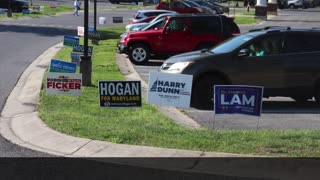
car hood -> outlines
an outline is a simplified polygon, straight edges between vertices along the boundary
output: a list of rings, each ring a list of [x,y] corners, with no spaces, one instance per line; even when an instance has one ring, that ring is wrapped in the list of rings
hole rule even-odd
[[[209,51],[198,50],[200,51],[195,51],[179,54],[171,57],[166,60],[165,63],[174,63],[179,62],[196,61],[201,59],[203,58],[198,58],[202,56],[205,57],[211,55],[213,55],[213,53]]]

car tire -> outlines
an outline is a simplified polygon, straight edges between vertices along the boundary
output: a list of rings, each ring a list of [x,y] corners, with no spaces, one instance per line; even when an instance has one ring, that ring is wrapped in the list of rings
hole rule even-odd
[[[149,59],[150,55],[150,50],[148,46],[144,44],[134,44],[130,47],[129,48],[129,58],[132,63],[137,65],[141,65],[147,63]]]
[[[225,84],[223,80],[221,78],[210,76],[212,75],[207,75],[198,79],[199,81],[194,84],[192,92],[191,105],[193,107],[198,109],[209,110],[213,110],[214,108],[213,93],[214,95],[214,85],[218,85]]]
[[[291,9],[295,9],[296,8],[294,4],[290,4],[289,7]]]

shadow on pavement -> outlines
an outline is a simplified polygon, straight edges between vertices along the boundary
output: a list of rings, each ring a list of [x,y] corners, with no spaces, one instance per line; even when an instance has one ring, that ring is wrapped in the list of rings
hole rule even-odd
[[[51,36],[49,37],[56,36],[71,35],[76,36],[77,34],[77,30],[70,29],[66,29],[59,27],[60,28],[52,27],[39,27],[31,26],[13,25],[0,25],[0,32],[9,32],[26,33],[30,33],[37,34],[41,36]]]

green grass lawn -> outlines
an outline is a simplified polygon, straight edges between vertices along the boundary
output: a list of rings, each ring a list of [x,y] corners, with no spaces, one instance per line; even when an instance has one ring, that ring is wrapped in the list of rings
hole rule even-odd
[[[262,155],[279,156],[314,157],[320,155],[320,131],[316,130],[261,130],[257,131],[253,130],[210,130],[205,128],[194,130],[183,127],[170,120],[164,115],[157,111],[155,107],[144,102],[142,108],[132,108],[108,109],[99,107],[97,82],[100,80],[122,80],[124,79],[115,63],[116,43],[119,36],[125,29],[122,27],[113,27],[111,28],[102,29],[104,40],[100,41],[99,46],[93,45],[92,70],[93,68],[92,80],[93,86],[83,88],[82,96],[78,97],[53,95],[46,95],[44,87],[41,92],[41,103],[39,108],[40,116],[45,123],[50,127],[64,133],[74,136],[117,143],[173,148],[204,151],[236,153]],[[71,47],[64,47],[54,58],[63,60],[70,61]]]
[[[44,11],[41,11],[38,13],[25,14],[21,13],[12,13],[12,18],[16,19],[22,17],[28,17],[37,18],[46,15],[56,15],[58,13],[67,12],[71,12],[73,11],[73,7],[71,6],[57,5],[57,7],[55,8],[50,8],[50,5],[48,4],[38,4],[36,5],[44,6]],[[0,18],[4,18],[7,17],[7,14],[2,14],[1,13]],[[31,6],[30,7],[31,9]]]

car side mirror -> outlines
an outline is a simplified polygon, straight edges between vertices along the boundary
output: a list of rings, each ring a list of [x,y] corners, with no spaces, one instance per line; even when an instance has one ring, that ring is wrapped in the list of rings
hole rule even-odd
[[[250,53],[249,49],[241,49],[238,54],[238,57],[247,57],[251,54]]]

